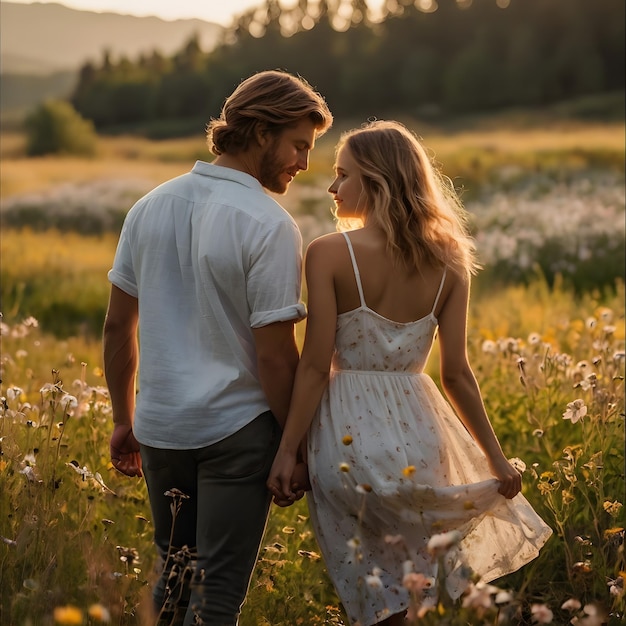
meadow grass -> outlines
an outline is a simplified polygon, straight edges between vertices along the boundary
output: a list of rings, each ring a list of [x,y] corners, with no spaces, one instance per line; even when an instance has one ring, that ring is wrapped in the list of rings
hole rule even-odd
[[[113,623],[122,626],[150,624],[148,599],[155,557],[147,496],[143,482],[122,477],[109,465],[110,404],[102,373],[100,333],[109,287],[105,275],[111,264],[118,234],[112,229],[88,236],[73,233],[71,222],[66,230],[2,229],[2,285],[0,447],[0,623],[15,626]],[[425,611],[416,624],[430,625],[576,623],[580,626],[623,623],[626,562],[624,556],[624,286],[620,279],[576,293],[557,271],[551,282],[532,267],[521,284],[507,284],[506,277],[485,272],[478,280],[471,305],[468,348],[493,424],[507,454],[525,462],[524,494],[555,532],[536,561],[490,586],[471,584],[459,604],[442,601],[428,612],[419,594],[414,595],[414,612]],[[449,174],[475,198],[490,187],[509,190],[512,210],[518,201],[517,181],[535,173],[550,185],[589,169],[609,170],[622,177],[624,123],[584,125],[555,123],[548,129],[535,127],[523,119],[506,129],[484,122],[468,131],[422,126],[421,136]],[[241,626],[279,626],[348,623],[327,576],[308,519],[305,499],[286,509],[273,508],[243,615]],[[15,134],[0,142],[0,197],[3,205],[19,194],[45,194],[66,185],[85,185],[85,195],[119,180],[132,180],[147,188],[188,170],[194,158],[206,158],[203,138],[154,142],[125,137],[101,138],[94,159],[24,159],[23,138]],[[301,173],[284,201],[297,218],[306,242],[333,229],[324,181],[330,179],[334,145],[340,126],[319,141],[308,172]],[[428,373],[438,382],[436,343]],[[592,184],[590,197],[603,187],[601,179]],[[594,221],[600,221],[606,204],[601,202]],[[624,199],[606,201],[619,211]],[[300,346],[306,325],[296,327]]]
[[[552,611],[558,625],[583,612],[581,607],[571,614],[560,606],[573,599],[604,614],[608,624],[618,624],[624,609],[624,553],[623,462],[624,290],[620,285],[612,296],[591,293],[580,299],[558,286],[551,289],[541,279],[527,287],[511,287],[479,298],[472,303],[469,350],[494,425],[508,456],[521,458],[526,465],[523,492],[555,532],[537,560],[489,588],[473,587],[458,606],[441,604],[416,624],[531,624],[533,604]],[[108,461],[108,440],[111,430],[110,406],[102,375],[98,341],[79,339],[64,342],[41,332],[33,319],[2,325],[2,398],[0,478],[2,482],[1,553],[2,624],[96,623],[103,615],[118,624],[148,624],[147,597],[154,562],[149,509],[144,483],[117,475]],[[309,523],[305,500],[288,509],[273,508],[241,626],[291,626],[295,624],[345,624],[345,617],[327,577]],[[435,350],[429,372],[437,380],[437,354]],[[562,417],[573,410],[581,414],[580,420]]]
[[[547,125],[535,123],[530,118],[509,117],[492,122],[488,116],[468,129],[428,124],[409,118],[401,120],[419,135],[435,160],[444,165],[446,174],[471,191],[502,168],[518,167],[524,169],[561,172],[586,166],[606,167],[621,170],[624,163],[624,122],[599,123],[561,122],[550,121]],[[3,132],[0,143],[0,199],[21,193],[40,191],[62,183],[81,182],[97,179],[137,179],[157,184],[188,171],[196,159],[211,160],[202,128],[195,137],[155,141],[131,136],[99,137],[95,158],[55,157],[25,158],[25,137],[20,132]],[[311,155],[309,170],[298,175],[298,182],[304,184],[319,184],[320,178],[331,183],[334,147],[342,131],[361,124],[364,120],[355,120],[351,122],[337,122],[331,130],[319,139]]]

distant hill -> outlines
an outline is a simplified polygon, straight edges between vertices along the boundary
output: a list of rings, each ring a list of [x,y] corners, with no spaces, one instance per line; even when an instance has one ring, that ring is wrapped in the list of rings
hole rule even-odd
[[[167,56],[179,51],[193,34],[198,34],[201,47],[205,50],[210,50],[216,45],[223,30],[221,25],[196,19],[167,21],[154,17],[138,17],[113,13],[98,13],[71,9],[59,4],[21,4],[2,1],[0,5],[0,73],[5,74],[30,74],[41,75],[64,71],[75,71],[88,60],[100,63],[104,51],[108,50],[114,59],[124,55],[134,61],[142,53],[149,53],[156,49]]]

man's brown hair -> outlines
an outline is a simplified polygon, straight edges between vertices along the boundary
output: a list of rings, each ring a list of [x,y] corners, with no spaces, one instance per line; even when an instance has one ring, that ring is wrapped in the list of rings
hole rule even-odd
[[[212,120],[207,126],[207,143],[212,153],[218,155],[225,153],[235,154],[248,148],[257,125],[262,125],[264,129],[271,133],[279,134],[284,127],[296,124],[302,119],[309,118],[314,124],[319,137],[332,125],[333,117],[323,97],[311,87],[306,80],[283,71],[270,70],[260,72],[242,81],[232,94],[225,101],[220,117]]]

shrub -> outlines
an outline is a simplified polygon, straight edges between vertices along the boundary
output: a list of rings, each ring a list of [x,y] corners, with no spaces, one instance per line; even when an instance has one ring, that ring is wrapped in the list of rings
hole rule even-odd
[[[95,154],[96,134],[92,123],[82,118],[70,104],[64,101],[56,100],[47,100],[37,107],[25,120],[25,126],[27,134],[27,155],[32,156],[40,156],[50,154],[65,154],[89,156]]]

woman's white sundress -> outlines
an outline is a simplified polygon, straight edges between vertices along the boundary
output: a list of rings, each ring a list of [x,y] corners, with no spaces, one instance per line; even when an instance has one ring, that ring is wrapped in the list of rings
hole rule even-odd
[[[437,323],[434,313],[445,279],[445,271],[430,315],[413,322],[400,323],[387,319],[366,306],[356,260],[349,237],[345,233],[360,297],[360,308],[338,315],[335,345],[329,385],[309,433],[308,458],[312,489],[307,496],[312,523],[329,573],[352,625],[368,626],[409,607],[409,595],[402,582],[406,560],[412,562],[413,571],[437,578],[438,564],[426,548],[431,536],[458,529],[463,539],[446,554],[444,566],[447,593],[453,598],[459,597],[467,584],[468,567],[487,582],[515,571],[535,557],[552,532],[520,493],[510,501],[497,493],[498,481],[490,473],[485,457],[430,377],[423,371],[433,344]]]

